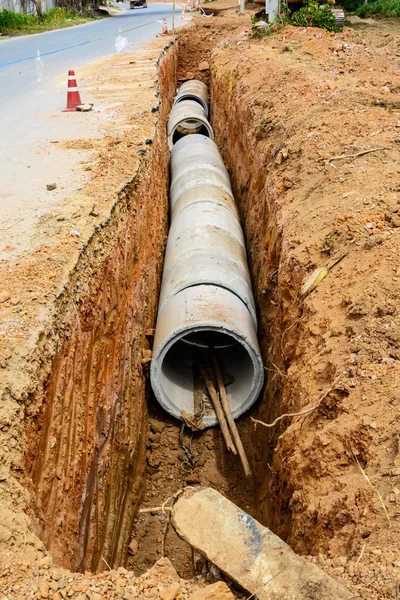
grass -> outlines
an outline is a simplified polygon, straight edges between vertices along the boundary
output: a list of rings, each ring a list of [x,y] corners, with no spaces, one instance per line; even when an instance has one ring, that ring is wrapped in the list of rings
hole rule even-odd
[[[4,35],[22,35],[36,33],[56,29],[63,28],[99,19],[104,17],[104,15],[88,16],[65,9],[66,8],[56,7],[44,13],[42,19],[35,15],[17,13],[4,9],[0,13],[0,32]]]
[[[400,0],[378,0],[374,2],[369,2],[358,7],[356,14],[361,17],[369,17],[373,15],[379,15],[389,17],[395,17],[400,18]]]

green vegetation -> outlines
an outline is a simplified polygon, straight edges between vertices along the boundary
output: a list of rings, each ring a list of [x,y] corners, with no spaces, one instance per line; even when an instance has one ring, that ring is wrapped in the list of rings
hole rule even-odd
[[[260,19],[252,16],[253,32],[253,37],[258,38],[264,38],[280,31],[283,25],[287,24],[299,27],[315,27],[324,29],[335,32],[341,31],[341,28],[337,25],[335,17],[327,5],[321,5],[315,0],[306,0],[303,6],[295,11],[291,11],[286,3],[281,2],[281,16],[278,23],[273,23],[260,27],[259,25]]]
[[[335,16],[327,5],[319,5],[317,1],[313,0],[308,0],[304,5],[304,6],[292,13],[288,11],[287,23],[299,27],[315,27],[324,29],[335,32],[340,31],[341,29],[336,22]]]
[[[369,17],[373,15],[380,15],[388,17],[400,17],[400,0],[376,0],[378,1],[364,3],[356,10],[356,14],[361,17]]]
[[[40,15],[22,14],[3,9],[0,13],[0,32],[4,35],[13,35],[35,33],[48,30],[67,27],[78,24],[94,20],[103,17],[100,15],[95,17],[91,16],[86,16],[78,12],[71,11],[64,8],[56,7]]]
[[[347,12],[353,12],[361,17],[369,17],[375,15],[379,15],[389,17],[400,17],[400,0],[342,0],[341,4]]]

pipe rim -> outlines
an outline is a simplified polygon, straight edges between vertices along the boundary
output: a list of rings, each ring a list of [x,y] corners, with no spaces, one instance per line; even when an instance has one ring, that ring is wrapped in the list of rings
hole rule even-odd
[[[183,101],[191,100],[192,101],[196,102],[202,106],[206,115],[207,119],[209,116],[209,109],[208,102],[207,102],[202,98],[200,96],[193,92],[185,92],[181,95],[178,95],[175,99],[172,106],[176,106]]]
[[[157,349],[152,359],[151,366],[151,381],[154,393],[159,403],[166,411],[177,419],[182,420],[181,413],[175,404],[170,401],[161,384],[162,379],[161,374],[163,361],[166,357],[168,353],[177,342],[187,335],[204,331],[210,332],[223,333],[242,345],[249,356],[253,366],[254,375],[259,373],[259,377],[254,376],[253,380],[253,384],[247,398],[232,413],[233,418],[236,419],[247,411],[254,403],[257,399],[262,389],[264,382],[263,364],[257,348],[254,348],[250,340],[244,338],[238,333],[225,327],[204,321],[194,324],[181,326],[174,333],[169,335]],[[207,428],[215,425],[219,422],[216,416],[205,416],[201,418]]]

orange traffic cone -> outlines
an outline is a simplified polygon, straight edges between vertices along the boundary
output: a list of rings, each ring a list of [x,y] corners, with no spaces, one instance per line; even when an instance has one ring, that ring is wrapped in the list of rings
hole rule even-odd
[[[166,18],[164,16],[163,23],[162,32],[160,33],[164,34],[168,33],[168,30]]]
[[[67,107],[62,112],[71,112],[76,111],[76,107],[82,104],[77,84],[75,75],[74,70],[68,70],[68,77],[67,100]]]

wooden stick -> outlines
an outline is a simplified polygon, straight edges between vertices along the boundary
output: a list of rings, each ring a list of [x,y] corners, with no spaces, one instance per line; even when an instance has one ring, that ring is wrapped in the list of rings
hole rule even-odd
[[[222,406],[229,426],[232,434],[233,439],[239,454],[246,477],[251,477],[251,472],[247,457],[244,448],[235,422],[232,415],[227,396],[219,363],[214,348],[210,346],[211,355],[218,386]]]
[[[199,358],[196,362],[196,364],[203,379],[214,406],[215,412],[219,422],[221,429],[227,448],[235,454],[237,453],[236,449],[233,443],[225,418],[223,410],[214,385],[208,376],[207,372],[203,364]]]
[[[373,152],[386,150],[389,148],[381,147],[377,147],[379,148],[374,148],[362,151],[355,154],[351,154],[349,155],[345,154],[337,156],[332,157],[328,159],[328,163],[334,160],[336,160],[348,158],[356,158]]]

